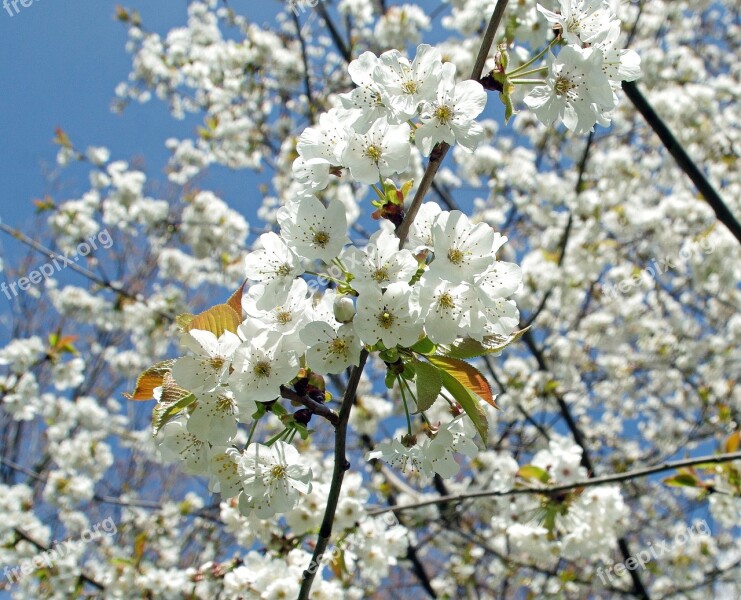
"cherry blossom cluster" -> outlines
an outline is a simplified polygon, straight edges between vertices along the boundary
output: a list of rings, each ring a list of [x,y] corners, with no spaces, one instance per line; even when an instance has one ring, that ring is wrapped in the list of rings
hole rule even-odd
[[[560,39],[567,44],[555,56],[549,46],[547,64],[548,74],[545,83],[537,86],[525,97],[524,102],[544,124],[550,125],[559,118],[569,130],[579,133],[589,132],[596,123],[608,127],[618,102],[616,91],[622,81],[633,81],[640,76],[640,58],[635,51],[619,48],[620,23],[606,0],[560,0],[560,12],[553,12],[538,4],[537,8],[560,34]],[[513,74],[522,70],[521,66]]]
[[[412,141],[424,156],[429,156],[436,143],[447,142],[473,152],[483,135],[483,129],[475,120],[486,104],[486,93],[480,83],[470,80],[455,83],[456,67],[451,61],[443,63],[440,50],[427,44],[421,44],[413,61],[409,61],[397,50],[391,50],[377,56],[368,50],[349,64],[348,71],[356,88],[340,97],[338,106],[321,115],[317,126],[305,129],[297,145],[298,156],[293,165],[294,176],[308,189],[314,191],[326,188],[331,174],[336,174],[339,167],[347,168],[354,179],[361,183],[374,184],[392,175],[404,172],[409,165],[412,151]]]
[[[403,197],[412,184],[397,188],[388,178],[407,169],[414,143],[427,156],[440,141],[474,150],[484,130],[473,120],[483,109],[487,97],[479,82],[455,83],[455,65],[442,62],[439,50],[421,44],[412,63],[394,49],[378,57],[368,51],[348,66],[357,88],[340,97],[341,105],[320,116],[318,126],[307,129],[300,138],[293,174],[306,185],[305,192],[276,211],[279,231],[262,234],[245,260],[246,278],[253,283],[240,299],[240,325],[216,331],[194,326],[184,332],[183,345],[194,353],[172,363],[169,377],[188,394],[185,418],[164,423],[161,445],[165,454],[181,460],[187,473],[210,475],[212,488],[226,498],[238,496],[241,511],[263,518],[291,510],[312,488],[312,471],[290,442],[297,432],[308,436],[306,425],[325,398],[322,375],[335,375],[359,363],[362,348],[379,352],[393,376],[414,380],[413,347],[423,340],[434,347],[450,346],[465,338],[482,343],[489,336],[507,337],[519,323],[519,313],[511,297],[522,284],[520,267],[494,258],[507,239],[484,222],[473,223],[461,211],[444,211],[434,202],[423,205],[409,232],[408,248],[402,248],[390,218],[384,221],[363,247],[350,243],[345,206],[336,198],[323,203],[314,195],[345,167],[355,182],[372,185],[381,198],[389,190]],[[414,445],[412,434],[403,445],[398,439],[368,456],[406,465],[408,456],[428,474],[454,475],[458,470],[454,452],[476,456],[475,427],[462,416],[436,430],[429,443]],[[239,422],[253,426],[269,412],[281,418],[287,429],[265,444],[249,441],[243,452],[234,447]],[[290,416],[275,403],[277,398],[310,397],[312,403]],[[163,381],[159,401],[167,403],[167,381]]]
[[[252,442],[243,453],[229,446],[237,434],[237,422],[250,424],[291,386],[298,390],[305,370],[322,375],[338,374],[359,362],[361,348],[383,352],[410,352],[411,347],[424,338],[437,345],[451,345],[461,337],[481,341],[487,336],[508,336],[516,326],[520,316],[511,297],[522,283],[519,266],[492,258],[507,240],[485,223],[473,223],[460,211],[443,211],[434,202],[424,205],[410,232],[410,249],[403,248],[387,221],[363,248],[349,246],[344,208],[337,200],[325,207],[317,198],[307,196],[279,210],[280,233],[265,233],[258,240],[259,247],[245,258],[247,278],[255,282],[241,299],[244,319],[235,332],[224,331],[218,338],[214,332],[195,328],[183,335],[183,345],[194,353],[176,360],[170,372],[176,383],[198,398],[187,419],[169,422],[162,430],[164,452],[183,461],[186,472],[211,475],[213,488],[227,498],[240,494],[243,509],[264,517],[294,508],[299,496],[311,491],[311,473],[294,447],[278,439],[269,446]],[[428,444],[406,448],[397,440],[378,455],[399,465],[395,452],[414,453],[425,472],[451,476],[458,471],[453,452],[475,456],[474,428],[462,417],[442,428]],[[308,267],[318,263],[335,266],[343,278],[323,276],[337,287],[318,292],[316,280],[306,281]],[[303,408],[296,419],[310,417]]]

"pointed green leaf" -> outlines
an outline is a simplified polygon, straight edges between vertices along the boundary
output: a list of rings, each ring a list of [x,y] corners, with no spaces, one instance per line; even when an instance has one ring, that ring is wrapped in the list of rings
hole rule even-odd
[[[662,481],[666,485],[676,487],[703,487],[702,482],[693,475],[688,473],[680,473],[670,477],[666,478]]]
[[[425,362],[419,361],[415,363],[416,377],[415,376],[416,387],[417,411],[422,412],[428,410],[438,398],[442,388],[442,378],[437,367]]]
[[[174,417],[196,401],[195,394],[189,393],[179,400],[171,404],[158,403],[155,407],[152,416],[152,435],[156,436],[160,429]]]
[[[546,470],[531,464],[522,466],[518,471],[516,475],[522,479],[537,481],[544,484],[548,484],[550,480],[550,476]]]
[[[410,349],[420,354],[427,355],[432,354],[436,350],[436,346],[429,338],[425,337],[424,338],[415,343]]]

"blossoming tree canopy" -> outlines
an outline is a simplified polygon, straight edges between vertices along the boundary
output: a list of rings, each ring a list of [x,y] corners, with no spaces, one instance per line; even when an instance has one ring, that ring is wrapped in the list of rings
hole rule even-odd
[[[63,130],[57,131],[59,165],[81,164],[90,169],[90,189],[76,199],[39,201],[54,253],[67,254],[106,227],[116,234],[113,248],[94,252],[74,268],[88,287],[47,280],[38,309],[58,312],[54,334],[40,327],[0,348],[3,447],[0,496],[8,523],[0,526],[3,560],[13,566],[86,528],[99,513],[115,514],[119,536],[16,576],[9,570],[7,589],[18,597],[140,597],[341,598],[390,597],[402,588],[415,597],[570,597],[703,598],[731,590],[740,570],[735,540],[741,516],[738,362],[739,246],[732,233],[741,187],[734,152],[732,34],[723,26],[737,10],[731,3],[449,0],[433,10],[421,4],[366,0],[276,3],[274,23],[261,25],[228,3],[192,0],[186,25],[156,34],[136,11],[119,6],[115,15],[128,28],[133,70],[116,91],[118,111],[132,102],[166,101],[173,116],[201,118],[197,132],[166,140],[173,199],[151,198],[146,174],[98,146],[81,152]],[[691,174],[687,181],[619,88],[638,79],[681,144],[687,146],[731,216],[721,218]],[[198,187],[210,167],[253,171],[247,206]],[[691,526],[688,514],[712,521],[711,536]],[[660,541],[667,557],[642,554]],[[36,250],[38,243],[0,224]]]

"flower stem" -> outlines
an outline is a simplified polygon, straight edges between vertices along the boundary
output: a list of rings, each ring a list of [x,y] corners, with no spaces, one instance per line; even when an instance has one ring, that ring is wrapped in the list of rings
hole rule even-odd
[[[257,427],[258,421],[260,420],[256,419],[255,419],[252,424],[245,446],[246,449],[250,444]]]
[[[556,37],[539,53],[526,62],[515,69],[511,72],[506,74],[508,78],[516,75],[523,71],[531,65],[541,58],[558,42],[560,38]]]
[[[522,72],[517,72],[517,77],[522,77],[538,73],[543,71],[547,71],[548,68],[546,66],[542,66],[537,68]]]
[[[345,282],[339,280],[332,277],[327,274],[321,274],[317,272],[313,271],[306,271],[303,273],[310,275],[320,278],[328,280],[340,285],[344,284]]]
[[[282,438],[287,436],[290,432],[289,428],[285,428],[285,429],[274,436],[264,444],[270,448],[274,443],[278,441]]]
[[[408,433],[411,437],[412,433],[412,427],[410,414],[406,397],[404,390],[404,385],[403,378],[399,375],[397,375],[397,382],[398,382],[406,417]]]
[[[386,199],[384,195],[379,189],[376,184],[371,184],[372,189],[374,190],[381,201],[385,202],[387,200]]]
[[[537,85],[542,85],[546,83],[546,81],[537,79],[514,79],[509,82],[516,85],[520,84]]]

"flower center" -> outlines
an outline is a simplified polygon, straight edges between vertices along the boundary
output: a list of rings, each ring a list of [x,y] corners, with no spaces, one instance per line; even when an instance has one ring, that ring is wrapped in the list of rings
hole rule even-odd
[[[232,412],[233,406],[232,400],[226,396],[219,396],[219,397],[216,403],[216,409],[221,412]]]
[[[253,370],[254,374],[259,377],[269,377],[271,372],[271,364],[267,361],[260,361],[255,364]]]
[[[450,106],[446,105],[441,105],[436,108],[433,114],[436,119],[442,124],[446,124],[452,119],[453,115],[453,110]]]
[[[449,292],[445,292],[439,297],[438,301],[438,305],[442,308],[448,310],[453,309],[455,306],[454,300]]]
[[[287,473],[285,466],[279,464],[271,467],[270,474],[272,479],[284,479]]]
[[[555,83],[554,88],[556,92],[559,96],[565,95],[572,89],[577,86],[568,79],[564,77],[558,77]]]
[[[459,265],[463,261],[464,257],[464,253],[460,250],[456,248],[450,248],[447,254],[448,260],[454,265]]]
[[[330,236],[327,232],[323,231],[319,231],[314,233],[313,239],[313,243],[322,248],[326,248],[326,247],[330,240]]]
[[[276,275],[284,277],[291,275],[291,268],[289,264],[285,263],[279,267],[276,271]]]
[[[581,30],[581,24],[579,20],[575,16],[571,16],[566,22],[566,30],[573,33],[578,34]]]
[[[285,325],[292,321],[292,313],[284,310],[277,313],[276,319],[281,325]]]
[[[372,159],[376,164],[380,159],[382,155],[382,149],[376,145],[369,145],[365,151],[365,155]]]
[[[401,87],[403,91],[407,94],[412,95],[418,92],[419,86],[416,81],[408,80],[403,83]]]
[[[371,278],[375,281],[379,283],[388,280],[388,272],[385,266],[377,269],[372,273]]]
[[[211,357],[208,362],[212,369],[216,371],[220,370],[223,366],[225,362],[225,359],[221,357]]]
[[[334,338],[330,344],[330,352],[333,354],[340,354],[344,355],[347,354],[347,348],[348,344],[344,338]]]
[[[395,320],[395,317],[387,311],[385,310],[379,314],[377,318],[378,322],[383,328],[388,329],[392,326]]]

